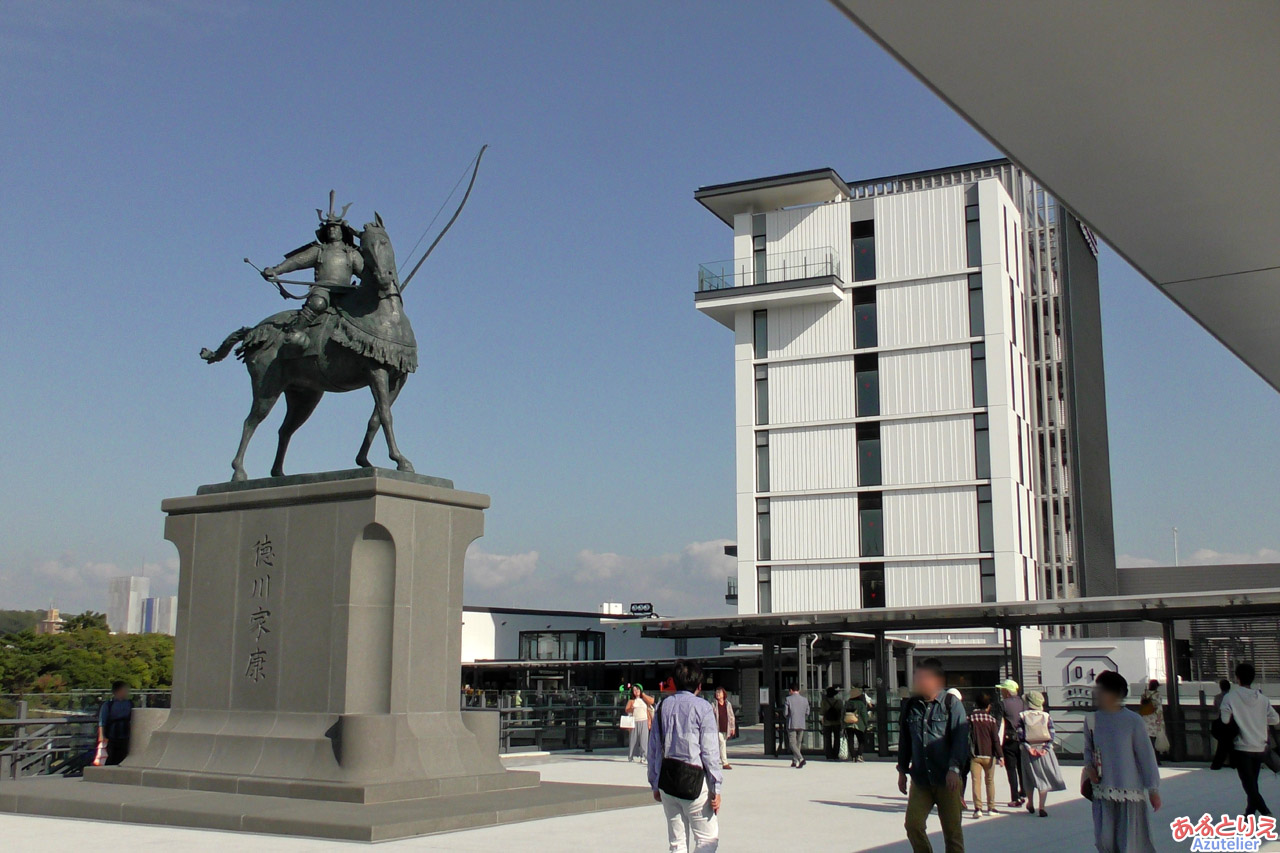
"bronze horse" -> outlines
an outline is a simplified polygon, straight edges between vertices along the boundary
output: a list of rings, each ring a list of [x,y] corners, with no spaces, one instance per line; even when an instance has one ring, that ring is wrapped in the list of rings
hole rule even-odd
[[[215,351],[203,349],[200,356],[211,364],[222,360],[238,344],[235,355],[244,361],[251,377],[253,404],[244,422],[239,448],[232,463],[234,482],[248,479],[243,466],[246,449],[258,425],[265,419],[283,392],[288,408],[280,428],[277,449],[271,472],[272,477],[284,476],[283,463],[291,436],[310,417],[325,392],[345,392],[368,386],[374,398],[374,409],[355,462],[362,467],[371,467],[367,453],[380,426],[385,434],[389,455],[400,471],[413,472],[413,467],[397,446],[392,425],[391,409],[407,378],[417,367],[416,342],[409,320],[404,313],[394,252],[380,216],[375,213],[375,222],[366,224],[359,236],[364,265],[359,286],[335,300],[333,306],[308,328],[308,345],[296,344],[284,327],[297,313],[289,310],[269,317],[253,327],[243,327],[229,335]]]

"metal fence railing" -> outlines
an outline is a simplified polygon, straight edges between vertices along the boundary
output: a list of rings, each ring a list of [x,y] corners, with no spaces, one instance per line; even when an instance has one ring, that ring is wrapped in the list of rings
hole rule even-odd
[[[793,281],[824,276],[840,276],[840,255],[830,247],[816,247],[805,249],[761,254],[757,256],[710,262],[698,266],[698,291],[702,292],[760,284]]]

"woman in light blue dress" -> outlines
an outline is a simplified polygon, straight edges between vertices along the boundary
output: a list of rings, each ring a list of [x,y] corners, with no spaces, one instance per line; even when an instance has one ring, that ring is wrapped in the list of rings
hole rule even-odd
[[[1086,778],[1092,783],[1093,797],[1092,805],[1096,848],[1101,853],[1155,853],[1150,824],[1150,814],[1162,807],[1159,792],[1159,770],[1144,718],[1123,706],[1128,690],[1128,682],[1117,672],[1105,671],[1096,678],[1094,693],[1098,711],[1086,718],[1084,757]]]

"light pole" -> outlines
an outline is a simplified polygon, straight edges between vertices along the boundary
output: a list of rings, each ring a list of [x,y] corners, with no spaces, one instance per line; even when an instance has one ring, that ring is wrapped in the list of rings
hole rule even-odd
[[[1179,566],[1178,530],[1176,526],[1172,527],[1174,562],[1175,567]]]

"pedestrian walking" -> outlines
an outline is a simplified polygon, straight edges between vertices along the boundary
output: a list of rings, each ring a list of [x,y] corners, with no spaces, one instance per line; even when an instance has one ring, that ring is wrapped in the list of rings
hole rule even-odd
[[[1003,719],[995,716],[992,707],[993,700],[990,693],[983,691],[978,695],[973,712],[969,714],[971,755],[970,764],[970,776],[973,786],[973,818],[978,818],[981,813],[991,815],[995,808],[995,786],[996,768],[1003,763]]]
[[[1003,730],[1004,734],[1003,751],[1004,765],[1010,789],[1009,808],[1019,808],[1023,805],[1026,795],[1022,776],[1021,745],[1018,739],[1018,728],[1020,715],[1027,708],[1019,695],[1019,684],[1012,679],[1006,679],[997,686],[1000,696],[1000,714],[1004,722]]]
[[[792,757],[792,768],[803,768],[807,763],[802,754],[802,743],[803,735],[807,728],[807,720],[810,708],[807,698],[800,694],[798,685],[793,683],[789,687],[789,692],[785,702],[785,716],[787,732],[788,744]]]
[[[1018,734],[1022,749],[1021,757],[1023,782],[1025,786],[1026,808],[1029,813],[1036,813],[1041,817],[1049,817],[1045,808],[1048,793],[1052,791],[1062,791],[1066,789],[1054,749],[1054,724],[1051,716],[1044,708],[1045,696],[1038,691],[1031,691],[1026,697],[1028,708],[1020,714]],[[1037,792],[1039,800],[1038,810],[1032,800]]]
[[[1237,725],[1237,733],[1234,739],[1232,758],[1246,796],[1245,815],[1259,814],[1268,816],[1272,813],[1259,792],[1258,776],[1269,748],[1269,728],[1280,724],[1280,717],[1268,698],[1252,685],[1256,675],[1254,665],[1249,662],[1242,662],[1235,668],[1236,684],[1222,701],[1219,718],[1224,723]]]
[[[850,759],[856,762],[863,762],[864,743],[870,716],[870,707],[866,696],[860,687],[851,687],[849,696],[844,705],[843,721]]]
[[[105,747],[105,765],[118,765],[128,756],[131,730],[131,716],[133,708],[129,685],[123,681],[115,681],[112,685],[111,698],[104,702],[100,708],[98,718],[97,735],[98,743]]]
[[[1216,742],[1215,750],[1210,767],[1214,770],[1220,769],[1229,762],[1237,730],[1234,724],[1226,724],[1222,722],[1220,715],[1222,703],[1231,688],[1231,682],[1225,678],[1218,682],[1219,690],[1213,700],[1213,714],[1211,724],[1211,733]]]
[[[728,760],[727,751],[727,740],[737,735],[736,718],[725,687],[720,686],[715,689],[715,702],[713,706],[716,715],[721,764],[724,770],[733,769]]]
[[[914,853],[933,853],[926,829],[927,818],[936,806],[942,828],[946,853],[964,853],[961,797],[961,770],[969,765],[969,724],[962,702],[945,693],[945,673],[941,662],[934,657],[917,663],[913,677],[913,696],[904,702],[899,722],[898,785],[900,792],[908,795],[905,823],[906,834]]]
[[[664,699],[655,712],[648,743],[648,780],[655,799],[662,803],[667,824],[670,853],[714,853],[718,847],[718,815],[722,801],[722,777],[715,713],[710,703],[695,694],[702,687],[703,671],[698,662],[682,660],[676,662],[672,679],[675,692]]]
[[[1123,706],[1129,689],[1127,681],[1116,671],[1104,671],[1095,678],[1094,697],[1098,711],[1088,716],[1085,721],[1084,776],[1087,783],[1082,786],[1086,796],[1092,800],[1095,846],[1100,853],[1155,853],[1150,816],[1161,807],[1159,770],[1154,749],[1149,740],[1145,723],[1141,716]]]
[[[843,726],[844,704],[839,695],[838,687],[828,686],[819,707],[819,715],[823,741],[824,755],[827,761],[839,760],[841,731]]]
[[[654,703],[654,697],[644,693],[642,684],[631,684],[631,697],[628,701],[625,709],[627,714],[633,717],[633,727],[630,740],[628,756],[629,763],[637,758],[643,763],[647,763],[647,752],[649,724]]]
[[[1159,682],[1155,679],[1151,679],[1141,698],[1139,713],[1143,718],[1146,726],[1148,736],[1157,755],[1157,759],[1169,750],[1169,743],[1166,732],[1164,718],[1163,697],[1159,688]]]

